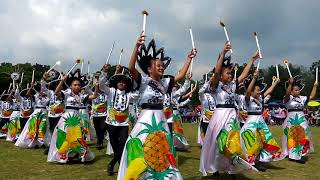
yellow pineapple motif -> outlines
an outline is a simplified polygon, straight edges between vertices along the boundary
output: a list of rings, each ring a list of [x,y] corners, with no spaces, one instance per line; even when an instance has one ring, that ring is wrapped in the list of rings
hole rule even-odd
[[[147,123],[143,123],[147,128],[141,131],[137,136],[146,133],[148,134],[143,145],[144,160],[147,165],[149,168],[149,172],[155,176],[165,176],[169,173],[171,172],[170,167],[174,161],[172,155],[170,151],[170,145],[167,139],[166,134],[167,133],[163,127],[163,121],[161,121],[157,124],[154,114],[152,117],[152,125],[151,125]]]
[[[60,154],[65,154],[69,149],[74,148],[78,146],[80,146],[79,139],[82,139],[82,133],[81,129],[80,124],[81,119],[77,116],[72,115],[65,118],[65,124],[66,130],[65,139],[61,145],[61,147],[57,149]]]

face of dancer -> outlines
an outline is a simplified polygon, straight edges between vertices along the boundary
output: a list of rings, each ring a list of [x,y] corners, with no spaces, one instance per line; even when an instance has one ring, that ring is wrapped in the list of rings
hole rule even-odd
[[[231,82],[232,80],[232,76],[231,69],[226,67],[222,69],[221,80],[223,82],[228,83],[226,82]]]
[[[291,93],[291,95],[295,97],[300,95],[300,88],[297,86],[293,86]]]
[[[122,80],[118,82],[117,85],[117,89],[121,90],[121,91],[126,89],[127,86],[126,85],[125,81],[122,81]]]
[[[164,67],[163,62],[159,59],[154,59],[156,60],[152,60],[150,63],[150,67],[149,65],[148,70],[150,76],[157,77],[157,78],[163,76],[164,72]]]
[[[80,92],[81,91],[81,87],[80,82],[79,80],[73,80],[71,84],[71,88],[72,92],[76,93],[76,94]]]
[[[255,86],[253,92],[252,91],[252,95],[254,98],[258,98],[258,97],[260,94],[260,87],[259,86]]]

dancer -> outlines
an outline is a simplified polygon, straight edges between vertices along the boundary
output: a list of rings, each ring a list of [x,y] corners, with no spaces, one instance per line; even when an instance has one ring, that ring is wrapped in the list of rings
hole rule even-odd
[[[86,78],[86,76],[82,76],[79,69],[78,69],[68,75],[63,76],[55,91],[55,95],[59,98],[64,98],[64,102],[66,106],[65,111],[62,115],[53,133],[51,140],[47,161],[50,162],[66,163],[72,159],[79,159],[83,162],[88,161],[92,161],[95,156],[90,150],[87,143],[84,139],[85,132],[83,132],[79,110],[83,105],[87,99],[83,98],[82,94],[80,92],[82,88],[87,86],[89,82]],[[65,82],[69,87],[68,89],[64,91],[62,89]]]
[[[49,99],[50,99],[48,107],[47,105],[48,113],[48,120],[47,125],[49,126],[48,129],[48,137],[47,142],[49,143],[48,146],[44,152],[45,155],[47,155],[49,150],[52,135],[61,116],[65,109],[65,104],[64,106],[63,98],[60,98],[54,94],[56,93],[54,92],[58,85],[60,81],[60,77],[63,75],[59,73],[59,72],[55,70],[52,70],[48,73],[44,73],[43,79],[45,80],[48,86],[48,95]]]
[[[216,103],[215,98],[211,89],[211,88],[210,84],[212,76],[209,80],[205,79],[205,82],[199,90],[198,95],[199,93],[199,99],[201,103],[202,107],[201,116],[198,128],[198,137],[197,141],[201,146],[203,145],[203,141],[206,133],[209,122],[214,113],[214,111],[216,107]]]
[[[137,122],[129,136],[122,157],[119,169],[118,180],[139,179],[162,179],[166,178],[177,179],[182,179],[175,160],[174,148],[168,126],[165,120],[163,111],[164,95],[167,93],[171,93],[174,83],[184,78],[191,62],[192,58],[194,58],[196,54],[196,49],[193,49],[189,55],[183,67],[175,77],[168,76],[164,76],[164,71],[168,66],[171,60],[170,58],[164,56],[164,48],[156,49],[155,42],[153,39],[147,46],[144,44],[145,38],[142,32],[139,38],[135,45],[129,64],[129,69],[133,78],[138,84],[140,93],[139,104],[142,109],[139,115]],[[134,68],[137,60],[140,68],[146,75],[142,75]]]
[[[164,104],[164,115],[167,121],[171,135],[173,135],[174,146],[180,150],[186,150],[189,146],[189,145],[184,135],[183,130],[181,124],[181,117],[178,108],[180,104],[180,100],[183,94],[186,94],[190,86],[190,81],[192,77],[191,73],[190,72],[187,78],[186,78],[184,83],[182,87],[177,83],[175,85],[172,90],[171,94],[167,93],[166,95],[165,93]]]
[[[263,78],[258,79],[258,71],[255,71],[253,77],[250,74],[244,81],[244,85],[246,89],[245,99],[248,112],[248,117],[240,132],[241,138],[241,143],[243,151],[247,161],[261,171],[265,171],[266,169],[260,162],[268,162],[282,160],[285,156],[283,155],[280,147],[274,138],[262,116],[263,106],[270,98],[270,94],[272,93],[274,89],[280,81],[278,78],[264,93],[264,91],[267,86],[268,85],[263,82]]]
[[[121,66],[117,64],[115,75],[112,76],[109,81],[109,86],[106,85],[106,77],[102,79],[99,85],[100,89],[108,96],[108,116],[106,121],[107,125],[107,129],[109,136],[109,140],[113,150],[114,154],[113,159],[109,163],[107,167],[108,175],[110,176],[114,175],[114,167],[117,162],[120,164],[121,157],[127,138],[128,138],[130,122],[131,118],[129,112],[129,104],[134,98],[130,92],[132,91],[133,87],[133,82],[131,77],[129,76],[128,71],[123,70],[121,74]],[[104,72],[107,73],[109,69],[104,69]]]
[[[284,98],[284,102],[289,113],[282,126],[283,126],[282,147],[285,155],[289,155],[289,160],[295,161],[304,164],[307,160],[307,156],[308,152],[313,152],[314,150],[312,141],[311,132],[308,122],[305,117],[303,110],[308,101],[315,99],[318,85],[318,82],[314,82],[312,90],[309,97],[300,95],[301,92],[304,88],[304,84],[302,76],[298,75],[293,78],[290,78],[286,83],[286,93]]]
[[[231,175],[233,179],[236,173],[245,169],[256,169],[244,160],[241,158],[242,152],[240,141],[240,125],[238,119],[237,112],[235,108],[235,92],[238,84],[242,82],[248,74],[251,67],[255,60],[260,56],[257,50],[247,64],[241,75],[234,81],[231,74],[232,70],[231,57],[225,57],[225,55],[231,48],[230,42],[227,42],[224,47],[222,52],[221,52],[217,63],[215,67],[214,75],[211,81],[211,87],[214,91],[214,95],[216,98],[217,105],[208,127],[201,151],[200,166],[200,171],[206,177],[208,172],[210,173],[214,173],[214,176],[219,176],[219,171],[224,171]]]
[[[48,146],[48,142],[45,139],[47,131],[47,107],[49,103],[49,96],[48,91],[46,87],[45,81],[42,79],[40,84],[35,85],[36,81],[31,83],[31,87],[27,90],[27,94],[24,96],[34,99],[35,104],[35,108],[33,112],[24,127],[15,145],[19,147],[29,148],[40,147],[44,145]],[[24,94],[23,90],[20,94]],[[18,96],[19,99],[23,99],[22,98]],[[31,93],[34,92],[33,94]]]
[[[176,150],[185,151],[190,147],[190,146],[185,136],[183,127],[182,126],[182,119],[179,111],[181,107],[184,107],[191,102],[191,99],[193,95],[197,88],[196,85],[195,86],[191,88],[189,92],[182,96],[183,95],[179,95],[183,93],[178,91],[181,89],[175,90],[177,89],[173,88],[172,98],[173,112],[173,119],[172,117],[173,122],[172,125],[173,143]],[[189,82],[191,78],[191,76],[190,75],[189,78]],[[169,129],[170,129],[170,125],[168,124],[169,125]],[[189,90],[189,88],[186,89]]]
[[[92,113],[91,117],[92,117],[95,130],[96,134],[97,140],[96,148],[99,150],[103,149],[103,144],[104,134],[106,129],[105,120],[106,122],[107,112],[107,103],[108,97],[104,92],[100,90],[99,85],[97,82],[94,87],[94,92],[93,96],[90,96],[89,98],[92,102]],[[97,81],[98,83],[99,79],[100,74],[96,74],[95,77]]]
[[[13,90],[8,89],[8,94],[5,93],[6,90],[2,93],[1,98],[1,110],[0,129],[0,138],[5,137],[8,139],[11,135],[13,131],[13,129],[11,133],[8,130],[8,129],[10,125],[10,121],[11,117],[16,116],[20,111],[20,107],[18,106],[19,104],[14,102],[15,99],[13,95],[15,91],[15,87]],[[16,134],[12,135],[14,136],[13,139],[15,138]]]

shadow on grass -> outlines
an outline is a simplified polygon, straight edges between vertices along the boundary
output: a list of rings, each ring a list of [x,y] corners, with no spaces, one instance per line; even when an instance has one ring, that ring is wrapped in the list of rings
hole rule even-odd
[[[181,155],[179,155],[178,158],[178,162],[179,166],[183,165],[186,161],[190,160],[190,159],[199,161],[201,159],[193,157],[189,157]]]
[[[202,179],[204,180],[213,179],[215,178],[211,175],[210,176],[200,177],[202,176],[197,176],[185,178],[183,179],[187,180],[197,180]],[[251,178],[249,178],[242,174],[237,174],[236,177],[237,180],[251,180]],[[220,173],[219,180],[226,180],[231,179],[229,175],[225,173],[222,173],[221,175]]]
[[[271,163],[266,163],[262,165],[266,168],[267,168],[267,172],[268,170],[269,169],[276,170],[280,170],[287,169],[282,167],[272,165]]]

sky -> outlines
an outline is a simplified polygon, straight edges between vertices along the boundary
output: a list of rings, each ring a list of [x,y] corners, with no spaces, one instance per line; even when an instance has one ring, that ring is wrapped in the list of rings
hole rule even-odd
[[[192,47],[188,28],[192,26],[195,45],[198,50],[198,54],[194,61],[193,72],[195,79],[199,79],[202,74],[211,70],[215,63],[219,52],[221,51],[226,40],[223,30],[219,24],[220,19],[226,24],[233,48],[233,61],[241,64],[246,62],[254,52],[256,48],[253,32],[258,32],[261,49],[263,57],[261,64],[262,68],[270,65],[281,64],[284,58],[288,58],[291,63],[309,66],[315,61],[319,60],[320,36],[319,12],[320,1],[314,0],[303,1],[295,0],[270,0],[266,1],[248,0],[243,1],[235,0],[227,0],[223,1],[211,0],[112,0],[26,0],[22,1],[14,0],[1,0],[0,5],[0,62],[23,63],[28,62],[52,65],[58,60],[62,60],[62,65],[56,69],[67,71],[77,58],[82,58],[86,61],[91,60],[90,71],[99,70],[105,62],[112,44],[115,40],[115,48],[111,57],[111,64],[117,64],[122,47],[124,49],[121,63],[127,67],[132,50],[141,31],[143,18],[141,12],[145,9],[149,12],[146,27],[147,42],[154,38],[158,47],[165,47],[166,55],[172,57],[172,62],[167,70],[166,74],[175,74],[182,65]]]

